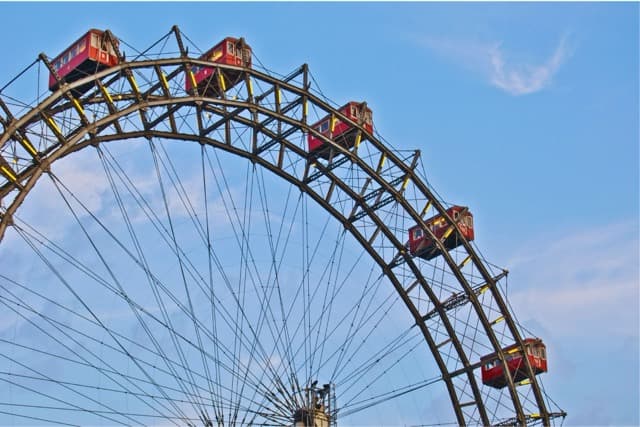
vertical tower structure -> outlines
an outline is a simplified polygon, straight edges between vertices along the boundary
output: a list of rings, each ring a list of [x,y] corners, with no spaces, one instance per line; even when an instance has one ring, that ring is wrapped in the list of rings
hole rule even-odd
[[[331,384],[324,384],[322,388],[316,386],[317,382],[313,382],[311,386],[305,389],[305,393],[303,406],[295,411],[293,415],[293,427],[331,427],[336,426],[336,418],[333,412],[335,407],[335,396]]]

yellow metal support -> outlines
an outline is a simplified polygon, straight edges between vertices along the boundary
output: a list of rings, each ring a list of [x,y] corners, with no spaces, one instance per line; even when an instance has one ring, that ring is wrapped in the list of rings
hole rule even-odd
[[[337,117],[336,119],[332,114],[331,119],[331,124],[330,129],[331,133],[333,133],[335,128],[335,125],[337,121]]]
[[[79,102],[76,98],[72,98],[73,103],[79,113],[84,116],[85,115],[84,110]]]
[[[11,181],[15,183],[17,182],[17,178],[16,176],[10,168],[4,166],[0,166],[0,169],[7,178]]]
[[[518,383],[519,386],[522,386],[531,384],[531,380],[528,378],[524,380],[523,380]]]
[[[133,74],[129,74],[129,80],[134,89],[135,92],[137,93],[141,92],[139,90],[139,88]]]
[[[410,177],[408,174],[407,176],[404,180],[402,186],[402,190],[404,191],[408,185],[410,181]]]
[[[361,142],[362,137],[361,139],[362,134],[359,130],[356,136],[355,143],[355,147],[358,148]]]
[[[192,86],[192,90],[195,90],[196,86],[197,88],[197,84],[195,78],[195,77],[191,69],[189,71],[189,75],[191,82]]]
[[[220,87],[224,93],[225,91],[226,93],[226,85],[224,77],[218,68],[218,78]]]
[[[303,115],[306,117],[308,114],[308,101],[305,100],[303,104]]]
[[[34,157],[38,155],[37,151],[35,149],[31,143],[25,138],[24,137],[21,141],[21,145]]]
[[[168,82],[164,73],[165,72],[160,72],[160,76],[161,82],[163,86],[166,91],[169,91],[169,87]]]
[[[501,316],[499,317],[490,323],[492,324],[490,325],[494,325],[504,320],[504,316]]]
[[[253,89],[252,80],[250,79],[248,79],[248,93],[250,98],[254,97],[253,96]]]
[[[60,129],[56,123],[51,117],[45,116],[47,121],[51,126],[55,132],[61,135],[62,135],[62,133]]]
[[[454,230],[455,230],[453,226],[450,226],[444,234],[441,240],[446,240],[451,234]]]
[[[384,153],[382,153],[377,169],[378,174],[382,169],[383,168],[386,161],[386,154]]]
[[[481,287],[479,293],[479,294],[483,294],[484,293],[488,290],[489,290],[489,285],[484,285],[486,286]]]
[[[431,206],[432,203],[431,200],[429,200],[421,212],[420,215],[422,217],[424,216]]]
[[[102,92],[104,96],[109,102],[109,103],[113,104],[113,100],[111,96],[106,87],[100,85],[101,92]]]
[[[458,268],[461,269],[470,261],[471,257],[471,255],[469,255],[461,262],[463,263],[459,264]]]

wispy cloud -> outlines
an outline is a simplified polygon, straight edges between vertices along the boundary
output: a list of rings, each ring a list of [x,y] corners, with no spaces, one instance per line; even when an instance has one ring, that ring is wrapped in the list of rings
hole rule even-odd
[[[530,242],[508,262],[511,271],[510,280],[510,299],[515,311],[523,320],[534,319],[546,329],[559,336],[590,336],[594,334],[602,334],[611,337],[638,337],[638,303],[640,294],[638,271],[638,222],[629,222],[609,225],[586,231],[573,233],[563,237],[551,236],[536,242]]]
[[[638,219],[566,232],[561,230],[539,236],[535,240],[523,241],[519,249],[507,263],[511,272],[509,280],[509,300],[521,323],[535,335],[540,336],[548,346],[549,374],[541,377],[558,398],[558,404],[569,413],[568,423],[572,425],[638,425],[637,404],[635,410],[630,402],[638,402],[638,353],[640,288]]]
[[[559,41],[553,52],[548,58],[534,62],[519,60],[510,52],[504,49],[502,42],[485,42],[470,40],[458,40],[447,38],[427,37],[420,40],[421,44],[438,54],[483,76],[488,83],[512,95],[523,95],[537,92],[548,86],[552,81],[555,75],[571,54],[567,37],[563,36]]]

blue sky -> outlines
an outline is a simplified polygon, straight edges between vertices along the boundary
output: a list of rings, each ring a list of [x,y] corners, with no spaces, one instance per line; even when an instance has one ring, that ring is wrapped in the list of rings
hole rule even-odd
[[[373,111],[376,130],[397,148],[421,150],[428,179],[446,201],[470,205],[476,221],[476,243],[488,259],[510,270],[509,299],[522,323],[542,337],[549,346],[550,372],[544,380],[547,391],[569,415],[567,425],[609,424],[638,426],[639,376],[639,126],[638,3],[104,3],[73,3],[0,3],[3,64],[0,75],[2,86],[43,51],[51,58],[89,28],[107,28],[131,45],[144,48],[163,36],[175,24],[203,50],[226,35],[244,36],[263,65],[283,75],[306,62],[324,94],[339,104],[354,99],[365,100]]]

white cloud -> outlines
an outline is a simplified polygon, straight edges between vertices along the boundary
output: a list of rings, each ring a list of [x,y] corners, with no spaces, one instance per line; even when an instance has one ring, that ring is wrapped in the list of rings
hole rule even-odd
[[[561,38],[550,57],[545,60],[534,63],[516,60],[514,55],[504,50],[502,42],[485,42],[428,37],[421,40],[423,44],[436,53],[445,57],[475,72],[479,73],[492,85],[512,95],[523,95],[538,92],[549,85],[562,64],[566,61],[570,54],[566,37]]]
[[[508,263],[510,271],[510,301],[520,320],[534,319],[546,329],[559,336],[589,336],[601,334],[611,337],[639,337],[638,308],[640,299],[639,282],[638,227],[637,221],[614,224],[580,232],[574,232],[561,237],[550,235],[535,242],[528,242]]]
[[[17,224],[36,224],[39,231],[51,238],[62,238],[67,231],[67,227],[74,221],[70,214],[64,200],[60,195],[60,190],[68,200],[75,208],[79,216],[85,216],[84,211],[78,208],[74,198],[69,195],[68,191],[84,203],[87,208],[94,212],[99,211],[104,208],[104,193],[110,187],[104,175],[99,173],[99,165],[91,156],[90,150],[74,153],[74,159],[65,158],[58,161],[52,167],[52,172],[61,183],[59,191],[51,177],[45,174],[38,181],[16,213]],[[8,232],[9,241],[3,240],[3,250],[7,249],[7,243],[16,239]]]

